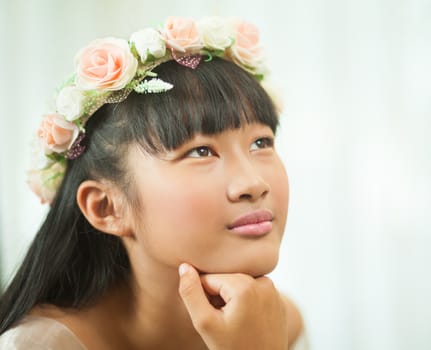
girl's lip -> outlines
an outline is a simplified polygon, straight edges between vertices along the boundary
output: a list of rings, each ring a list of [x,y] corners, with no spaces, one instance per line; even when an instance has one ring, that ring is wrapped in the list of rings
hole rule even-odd
[[[235,234],[249,236],[260,236],[269,233],[272,229],[272,225],[273,215],[270,211],[265,209],[261,209],[242,216],[235,220],[232,224],[228,225],[228,229],[235,233]]]

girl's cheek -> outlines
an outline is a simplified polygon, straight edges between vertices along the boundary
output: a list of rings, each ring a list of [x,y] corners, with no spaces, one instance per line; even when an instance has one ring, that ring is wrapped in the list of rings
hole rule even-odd
[[[283,208],[287,208],[289,200],[289,185],[288,176],[284,166],[280,161],[279,167],[272,174],[272,187],[276,202],[276,204],[281,206]]]
[[[210,181],[199,181],[199,179],[194,179],[189,176],[189,181],[183,182],[171,182],[171,185],[167,187],[165,186],[162,193],[157,194],[154,198],[156,206],[155,210],[162,212],[165,217],[170,218],[177,223],[180,223],[184,221],[195,220],[200,217],[204,217],[210,210],[214,210],[219,204],[216,204],[214,184],[212,186]]]

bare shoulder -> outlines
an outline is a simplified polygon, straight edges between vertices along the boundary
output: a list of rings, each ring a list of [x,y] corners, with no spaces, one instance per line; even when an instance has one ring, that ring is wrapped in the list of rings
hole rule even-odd
[[[290,298],[280,293],[286,309],[288,322],[288,326],[289,348],[296,341],[303,331],[303,319],[300,312],[298,308]]]

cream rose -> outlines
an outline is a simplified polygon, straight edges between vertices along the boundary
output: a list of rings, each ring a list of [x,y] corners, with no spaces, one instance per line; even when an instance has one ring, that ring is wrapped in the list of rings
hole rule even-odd
[[[230,27],[224,19],[219,17],[207,17],[197,22],[197,27],[200,34],[203,45],[207,48],[217,50],[224,50],[232,44],[233,40],[233,34]]]
[[[147,28],[136,32],[131,35],[130,40],[134,45],[143,63],[147,60],[148,53],[155,57],[159,58],[164,56],[166,52],[166,46],[159,32],[152,28]]]
[[[79,89],[75,86],[67,86],[61,90],[57,97],[56,103],[57,107],[57,111],[61,114],[65,116],[66,120],[72,121],[80,117],[83,111],[85,97],[82,90]]]
[[[62,115],[58,114],[48,114],[50,115],[45,115],[39,128],[37,134],[43,146],[47,153],[52,152],[61,153],[69,149],[79,134],[79,128],[73,123],[66,121]]]
[[[39,197],[42,204],[48,203],[51,204],[60,185],[64,176],[65,170],[65,166],[62,164],[57,162],[44,169],[32,170],[28,172],[28,184],[31,190]]]
[[[262,80],[261,85],[267,93],[273,102],[277,113],[280,114],[283,112],[284,108],[284,104],[282,96],[278,88],[271,83],[267,81],[263,81]]]
[[[258,30],[256,26],[250,23],[242,21],[236,20],[231,20],[230,23],[234,33],[235,41],[231,48],[232,53],[235,59],[239,61],[242,64],[253,68],[261,66],[262,62],[262,50],[259,44],[259,34]]]
[[[174,17],[170,17],[166,22],[163,32],[163,36],[166,42],[167,46],[181,52],[192,51],[202,48],[201,39],[194,20]]]
[[[109,91],[122,89],[132,80],[135,75],[138,65],[138,61],[132,54],[126,40],[114,38],[97,39],[87,46],[80,50],[75,58],[76,74],[76,83],[79,88],[83,90],[96,90]]]

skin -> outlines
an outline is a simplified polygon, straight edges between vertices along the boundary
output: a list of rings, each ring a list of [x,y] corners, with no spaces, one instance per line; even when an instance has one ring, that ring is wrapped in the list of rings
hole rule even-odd
[[[252,124],[213,135],[197,135],[179,148],[156,157],[146,154],[136,146],[131,146],[128,155],[128,165],[138,206],[130,206],[127,199],[116,186],[107,182],[90,180],[82,183],[77,194],[77,201],[83,213],[92,225],[106,233],[121,236],[129,255],[132,267],[131,279],[127,285],[118,286],[101,298],[97,304],[84,310],[67,310],[46,306],[35,309],[34,313],[54,318],[69,327],[88,349],[172,349],[176,348],[199,349],[285,349],[295,340],[301,329],[301,317],[294,305],[286,298],[280,295],[266,275],[277,265],[280,244],[285,226],[288,203],[288,180],[284,167],[273,146],[273,133],[269,127],[258,124]],[[273,214],[272,229],[266,235],[251,238],[235,234],[228,228],[236,219],[259,209],[267,210]]]
[[[284,167],[272,145],[274,135],[269,127],[255,124],[236,130],[229,130],[217,135],[209,136],[199,135],[179,148],[164,155],[162,159],[143,154],[139,149],[132,149],[129,156],[129,163],[142,206],[133,217],[134,223],[135,241],[127,242],[130,253],[140,265],[139,270],[144,266],[164,268],[178,267],[181,262],[189,262],[200,271],[208,273],[227,273],[242,272],[256,277],[271,272],[277,263],[279,248],[285,226],[288,201],[288,188],[287,177]],[[270,234],[258,239],[246,239],[232,233],[227,227],[237,219],[258,209],[267,209],[273,214],[272,229]]]

